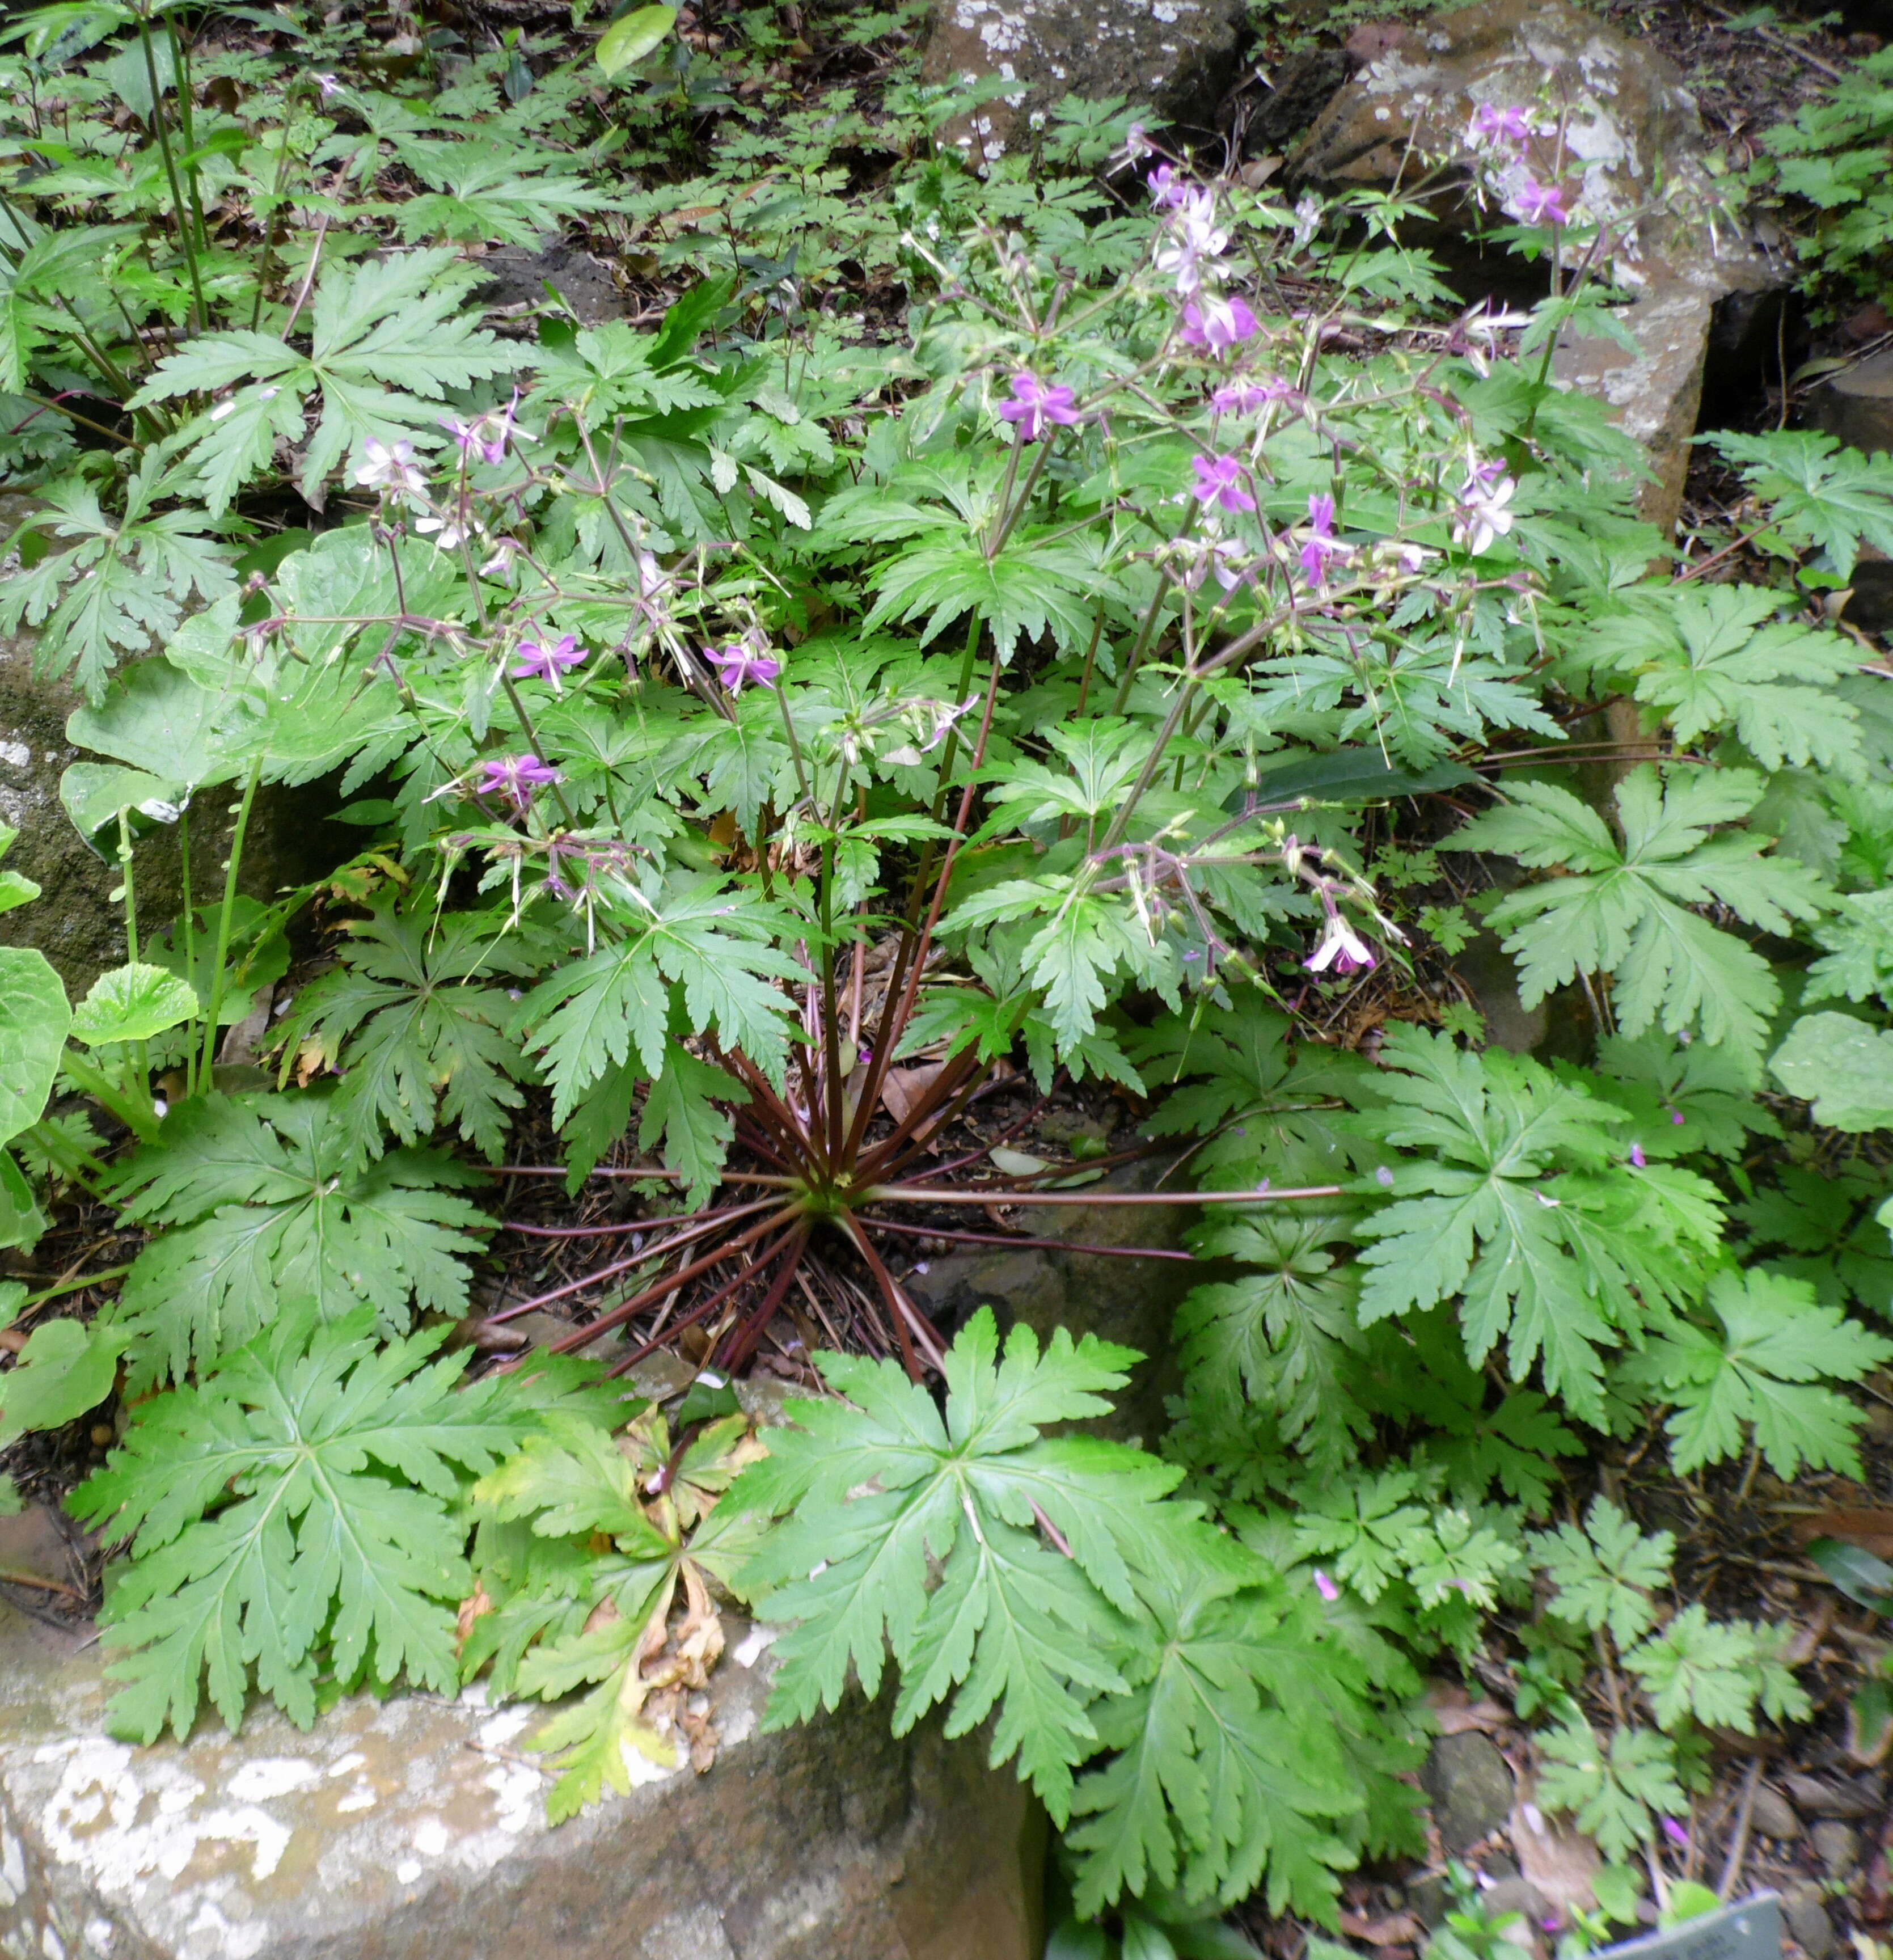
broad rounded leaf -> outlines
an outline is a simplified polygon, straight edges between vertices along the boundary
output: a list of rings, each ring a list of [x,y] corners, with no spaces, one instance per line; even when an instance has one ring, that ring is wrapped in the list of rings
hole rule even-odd
[[[119,1354],[130,1338],[122,1328],[91,1325],[65,1317],[43,1323],[33,1331],[12,1369],[0,1379],[0,1446],[27,1432],[59,1427],[102,1402],[113,1390]]]
[[[99,706],[81,705],[67,720],[68,740],[139,769],[193,787],[221,779],[230,773],[213,727],[221,702],[218,695],[199,686],[189,675],[161,658],[145,660],[120,673]]]
[[[89,1045],[148,1039],[194,1017],[199,1011],[196,993],[187,982],[157,966],[135,962],[101,975],[72,1017],[72,1037]]]
[[[678,16],[678,8],[668,5],[651,5],[635,10],[613,23],[602,37],[595,53],[599,65],[607,77],[613,76],[651,52],[673,30]]]
[[[1790,1093],[1812,1105],[1813,1119],[1825,1127],[1848,1131],[1864,1131],[1893,1126],[1893,1033],[1882,1032],[1849,1015],[1825,1011],[1801,1018],[1771,1060],[1773,1072]]]
[[[61,978],[43,954],[32,948],[0,947],[0,1142],[4,1142],[38,1121],[52,1086],[72,1015]]]
[[[176,821],[185,797],[184,786],[173,780],[121,765],[81,762],[68,767],[61,776],[60,799],[77,831],[90,842],[97,832],[115,821],[121,810],[135,810],[164,822]]]

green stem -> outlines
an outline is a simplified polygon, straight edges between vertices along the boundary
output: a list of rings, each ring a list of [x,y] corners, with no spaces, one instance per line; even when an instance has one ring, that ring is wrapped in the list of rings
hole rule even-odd
[[[122,807],[117,815],[119,838],[117,856],[121,870],[121,896],[126,915],[128,963],[138,961],[138,947],[132,864],[132,852],[127,810]]]
[[[188,807],[180,810],[178,822],[182,912],[177,929],[184,975],[188,982],[195,987],[195,939],[191,876]],[[196,1058],[194,1048],[186,1052],[185,1065],[186,1095],[196,1093]]]
[[[201,253],[208,253],[208,233],[202,212],[199,179],[196,159],[196,144],[194,127],[194,107],[188,59],[177,32],[174,22],[167,16],[164,24],[173,55],[181,131],[186,151],[185,164],[188,199],[194,224],[196,248]]]
[[[152,123],[171,196],[173,213],[193,296],[193,324],[197,332],[206,330],[207,313],[197,262],[197,254],[188,216],[189,207],[178,174],[163,107],[148,18],[142,14],[138,17],[138,28],[152,102]]]
[[[219,1020],[226,988],[226,969],[243,849],[261,773],[261,759],[253,763],[237,811],[225,870],[224,888],[219,918],[204,1046],[199,1077],[199,1087],[207,1091],[212,1086]]]

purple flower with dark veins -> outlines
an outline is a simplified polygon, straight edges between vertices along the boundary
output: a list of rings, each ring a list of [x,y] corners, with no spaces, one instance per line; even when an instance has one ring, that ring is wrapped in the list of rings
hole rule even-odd
[[[1014,424],[1020,440],[1029,444],[1042,440],[1049,425],[1071,426],[1079,422],[1073,390],[1065,386],[1045,384],[1029,372],[1022,372],[1012,377],[1010,399],[1001,403],[997,411],[1001,418]]]
[[[1333,528],[1335,514],[1335,501],[1330,493],[1311,494],[1308,502],[1310,533],[1299,555],[1302,570],[1311,584],[1325,584],[1328,562],[1331,558],[1344,555],[1347,548],[1335,538]]]
[[[1242,465],[1239,457],[1229,454],[1214,458],[1199,454],[1193,458],[1191,466],[1197,479],[1191,493],[1199,502],[1230,513],[1255,511],[1255,500],[1242,488]]]
[[[1484,104],[1478,108],[1472,119],[1468,135],[1475,142],[1516,145],[1526,142],[1532,131],[1529,112],[1522,107]]]
[[[1184,309],[1184,322],[1180,336],[1185,343],[1220,357],[1254,336],[1258,324],[1250,307],[1242,298],[1207,295],[1189,302]]]
[[[575,635],[568,633],[549,646],[533,641],[522,641],[517,650],[520,658],[511,670],[511,677],[539,679],[547,681],[558,691],[561,672],[584,663],[588,654],[580,644]]]
[[[774,689],[781,672],[781,661],[766,651],[759,651],[743,642],[733,642],[720,649],[706,649],[705,657],[715,668],[721,679],[733,694],[740,693],[743,686],[753,683]]]
[[[542,762],[536,756],[530,752],[485,762],[475,788],[477,794],[502,797],[522,810],[530,807],[536,789],[563,780],[558,772]]]
[[[1526,224],[1561,225],[1570,223],[1570,213],[1564,202],[1566,193],[1562,186],[1540,184],[1535,179],[1528,177],[1516,193],[1519,215]]]

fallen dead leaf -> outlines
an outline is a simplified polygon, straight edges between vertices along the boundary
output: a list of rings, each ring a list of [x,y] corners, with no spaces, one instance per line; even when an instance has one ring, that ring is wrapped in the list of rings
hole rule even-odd
[[[1403,1912],[1370,1920],[1360,1914],[1343,1911],[1338,1920],[1341,1930],[1350,1937],[1376,1946],[1417,1946],[1424,1937],[1423,1930],[1414,1916]]]
[[[1529,1785],[1522,1785],[1510,1818],[1510,1834],[1522,1876],[1562,1915],[1574,1907],[1589,1910],[1594,1906],[1593,1880],[1603,1861],[1592,1839],[1574,1829],[1553,1823],[1530,1798]]]
[[[905,1123],[912,1109],[918,1106],[940,1074],[942,1064],[928,1063],[888,1070],[882,1083],[881,1101],[897,1123]],[[927,1127],[929,1132],[936,1125],[931,1122]]]
[[[1815,1538],[1828,1536],[1840,1538],[1884,1558],[1893,1558],[1893,1510],[1883,1507],[1837,1507],[1813,1513],[1796,1521],[1796,1537],[1803,1545]]]
[[[1510,1711],[1488,1699],[1462,1707],[1440,1707],[1434,1711],[1442,1734],[1450,1736],[1475,1729],[1489,1734],[1499,1733],[1514,1726],[1514,1719]]]
[[[460,1604],[457,1617],[457,1646],[463,1647],[476,1619],[495,1609],[496,1603],[486,1592],[482,1582],[476,1581],[475,1592]]]

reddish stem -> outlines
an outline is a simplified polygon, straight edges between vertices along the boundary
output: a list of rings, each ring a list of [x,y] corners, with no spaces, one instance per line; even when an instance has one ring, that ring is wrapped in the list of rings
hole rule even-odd
[[[798,1215],[793,1208],[784,1208],[720,1247],[584,1327],[574,1329],[546,1344],[545,1352],[568,1353],[590,1344],[601,1335],[734,1254],[777,1225]],[[689,1316],[679,1325],[691,1325]]]
[[[782,1268],[759,1306],[743,1325],[727,1338],[719,1365],[731,1373],[748,1360],[793,1282],[810,1233],[806,1223],[799,1231],[786,1235]],[[759,1258],[758,1266],[765,1262]]]
[[[546,1304],[663,1256],[737,1218],[769,1208],[775,1200],[765,1199],[700,1217],[696,1223],[655,1246],[647,1246],[628,1258],[587,1274],[563,1287],[485,1316],[486,1325],[501,1325]]]
[[[607,1373],[612,1378],[623,1375],[686,1329],[715,1312],[759,1268],[766,1267],[792,1234],[785,1234],[756,1260],[745,1265],[737,1274],[695,1306],[611,1367]]]
[[[1195,1255],[1179,1249],[1103,1246],[1056,1239],[997,1233],[982,1233],[864,1217],[859,1221],[868,1227],[920,1238],[937,1238],[953,1242],[1023,1249],[1054,1249],[1095,1256],[1161,1259],[1195,1262]]]
[[[889,1271],[857,1222],[851,1217],[845,1217],[845,1230],[866,1262],[890,1309],[894,1328],[910,1379],[918,1382],[922,1373],[915,1351],[914,1338],[919,1338],[927,1351],[927,1359],[937,1371],[944,1372],[944,1360],[937,1334],[927,1319],[910,1300]]]

